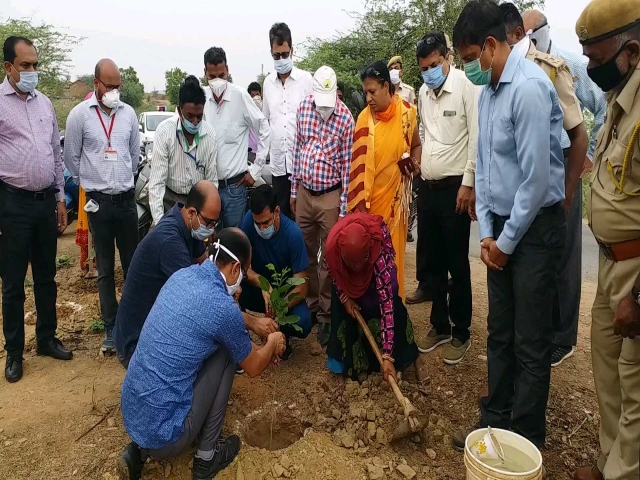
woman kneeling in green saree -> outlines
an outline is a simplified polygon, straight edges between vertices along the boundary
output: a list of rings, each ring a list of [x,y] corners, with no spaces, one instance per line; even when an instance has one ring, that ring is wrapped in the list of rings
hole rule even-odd
[[[326,262],[333,282],[331,313],[331,333],[327,350],[329,371],[356,379],[361,372],[380,371],[380,365],[355,317],[355,312],[359,311],[368,325],[382,352],[383,362],[382,369],[385,380],[391,375],[396,378],[396,370],[403,371],[414,363],[418,381],[422,381],[428,376],[415,341],[412,324],[405,306],[398,294],[397,270],[395,264],[395,253],[389,231],[380,216],[362,212],[355,212],[339,220],[328,236],[325,251]]]

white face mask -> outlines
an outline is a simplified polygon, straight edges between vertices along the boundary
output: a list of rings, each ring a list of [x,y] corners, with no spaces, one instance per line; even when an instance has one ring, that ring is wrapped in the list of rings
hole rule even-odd
[[[390,77],[391,81],[394,85],[396,85],[400,83],[400,70],[393,69],[388,73],[390,73]]]
[[[102,98],[102,102],[104,106],[110,109],[114,109],[118,106],[120,99],[120,90],[115,89],[105,93]]]
[[[335,111],[335,107],[322,107],[318,106],[316,108],[318,112],[325,122],[326,122],[333,113]]]
[[[234,285],[228,285],[226,277],[221,271],[220,273],[227,287],[229,295],[233,296],[239,288],[243,278],[242,268],[240,271],[237,281]],[[213,254],[210,258],[211,261],[215,263],[218,255],[221,249],[225,251],[229,256],[237,262],[240,263],[239,259],[229,250],[225,246],[221,245],[219,240],[213,245],[218,250],[214,258]]]
[[[214,78],[216,79],[209,80],[208,83],[214,95],[219,98],[225,93],[227,86],[227,80],[219,78]]]
[[[261,110],[262,110],[263,106],[263,102],[261,96],[259,95],[257,95],[253,97],[253,100],[256,106]]]

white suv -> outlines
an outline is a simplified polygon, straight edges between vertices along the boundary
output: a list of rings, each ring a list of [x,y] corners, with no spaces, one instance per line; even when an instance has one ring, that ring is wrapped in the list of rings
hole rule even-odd
[[[174,116],[176,114],[166,111],[153,111],[151,112],[145,112],[141,114],[139,118],[140,142],[141,151],[144,151],[145,143],[153,142],[156,130],[159,124],[163,121]]]

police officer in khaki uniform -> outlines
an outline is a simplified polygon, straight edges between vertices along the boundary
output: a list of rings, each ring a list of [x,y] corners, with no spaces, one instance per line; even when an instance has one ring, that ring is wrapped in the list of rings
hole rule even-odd
[[[411,105],[415,105],[417,100],[414,88],[409,85],[404,83],[401,81],[402,71],[402,56],[393,56],[388,63],[388,67],[390,71],[391,79],[398,95],[405,101]]]
[[[604,127],[599,131],[595,154],[588,211],[589,224],[600,247],[598,287],[592,311],[591,335],[593,370],[601,417],[600,436],[601,454],[596,467],[577,470],[575,480],[637,480],[639,476],[640,418],[640,197],[640,77],[640,0],[592,0],[576,23],[576,32],[583,46],[583,52],[589,58],[588,75],[607,95],[608,106]]]

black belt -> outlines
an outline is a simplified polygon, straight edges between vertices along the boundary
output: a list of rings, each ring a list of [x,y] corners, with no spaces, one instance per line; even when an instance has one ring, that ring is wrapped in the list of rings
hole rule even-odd
[[[326,189],[318,191],[311,190],[305,187],[305,189],[310,195],[315,196],[321,196],[328,193],[338,190],[342,188],[342,183],[340,182],[335,185]]]
[[[135,196],[135,189],[130,190],[119,194],[111,195],[93,191],[94,192],[86,192],[86,196],[89,198],[99,202],[103,201],[107,202],[115,203],[119,203],[124,201],[133,199]]]
[[[536,216],[549,215],[554,214],[564,209],[562,205],[562,202],[559,202],[555,204],[550,206],[541,208],[538,212]],[[505,222],[509,220],[510,216],[498,216],[501,220],[505,221]]]
[[[228,188],[229,186],[237,184],[246,174],[248,172],[244,172],[228,179],[220,179],[218,180],[219,186],[219,188]]]
[[[438,180],[425,180],[425,183],[428,188],[432,190],[441,190],[453,186],[460,186],[464,177],[461,175],[459,176],[454,176],[446,177],[442,179]]]
[[[19,188],[11,186],[4,182],[0,181],[0,188],[10,193],[24,197],[31,198],[37,200],[43,200],[50,195],[54,195],[59,192],[59,189],[52,186],[40,191],[32,191]]]

